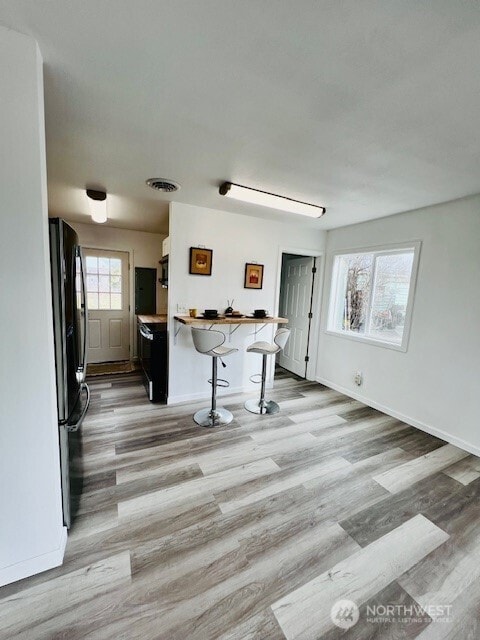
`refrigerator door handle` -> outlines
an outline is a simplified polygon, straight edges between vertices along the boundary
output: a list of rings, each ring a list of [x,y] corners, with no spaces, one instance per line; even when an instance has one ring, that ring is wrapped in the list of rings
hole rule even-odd
[[[81,391],[85,391],[87,396],[85,405],[81,415],[76,423],[72,425],[67,425],[67,432],[76,432],[80,428],[89,407],[90,401],[90,391],[89,387],[87,383],[82,383]]]
[[[82,383],[85,380],[87,363],[87,351],[88,313],[86,287],[85,266],[83,253],[81,247],[77,247],[77,254],[79,258],[80,264],[81,291],[82,295],[82,300],[81,304],[83,317],[83,334],[82,357],[82,362],[79,367],[79,371],[82,375]]]

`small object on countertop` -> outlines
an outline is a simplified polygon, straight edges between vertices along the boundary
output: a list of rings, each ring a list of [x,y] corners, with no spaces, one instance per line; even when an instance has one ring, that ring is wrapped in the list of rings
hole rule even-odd
[[[258,309],[254,310],[254,317],[259,318],[263,318],[267,316],[268,314],[268,312],[266,310],[262,309]]]
[[[225,314],[228,315],[233,313],[233,306],[234,300],[233,298],[231,302],[227,299],[227,307],[225,310]]]
[[[193,318],[196,318],[198,310],[194,308],[190,308],[192,309],[189,309],[189,316]]]
[[[205,309],[203,315],[207,318],[216,318],[218,315],[218,310],[210,309]]]

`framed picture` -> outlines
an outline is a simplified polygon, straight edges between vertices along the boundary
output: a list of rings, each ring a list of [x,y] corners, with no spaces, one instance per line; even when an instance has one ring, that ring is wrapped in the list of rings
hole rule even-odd
[[[189,273],[199,275],[211,276],[212,272],[212,262],[213,250],[203,248],[191,247],[190,252]]]
[[[245,275],[244,288],[255,289],[262,289],[263,285],[263,279],[264,265],[257,264],[251,263],[246,263],[245,268]]]

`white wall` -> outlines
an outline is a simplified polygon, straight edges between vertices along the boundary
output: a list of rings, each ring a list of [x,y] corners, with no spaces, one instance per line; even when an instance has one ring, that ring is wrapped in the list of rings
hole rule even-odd
[[[246,314],[256,308],[264,308],[273,314],[277,311],[282,250],[301,254],[306,251],[322,252],[325,241],[325,232],[308,230],[300,224],[286,224],[173,202],[170,207],[170,239],[171,240],[169,294],[169,403],[210,396],[210,388],[206,380],[210,377],[211,360],[194,351],[190,330],[182,325],[175,342],[173,317],[179,307],[204,309],[215,308],[223,311],[227,305],[227,299],[235,299],[234,307]],[[261,358],[256,354],[245,354],[245,348],[255,340],[252,325],[240,327],[231,337],[231,345],[239,348],[239,353],[226,357],[227,369],[219,368],[219,376],[228,379],[231,385],[227,393],[238,390],[260,390],[249,381],[249,376],[261,370]],[[213,249],[213,272],[211,277],[189,275],[189,248],[198,244]],[[245,263],[253,261],[265,264],[263,290],[243,289]],[[271,325],[258,334],[257,340],[272,340],[275,326]],[[228,333],[228,327],[219,327]]]
[[[415,240],[422,242],[409,345],[406,353],[354,341],[322,332],[317,367],[319,381],[345,392],[404,420],[480,455],[479,383],[480,349],[480,195],[378,220],[330,231],[327,237],[327,261],[322,326],[325,330],[333,251]],[[359,388],[354,385],[353,376],[356,369],[364,372],[364,385]]]
[[[42,60],[36,44],[32,39],[0,27],[0,140],[0,280],[1,302],[0,329],[0,585],[5,584],[61,564],[66,538],[62,517],[54,363],[53,329],[49,263],[43,104]]]
[[[134,271],[135,267],[153,268],[157,269],[157,313],[167,313],[167,290],[161,286],[158,280],[161,275],[159,261],[162,257],[162,242],[166,235],[122,229],[96,224],[86,224],[68,221],[70,225],[77,231],[80,244],[85,247],[126,251],[130,252],[130,290],[131,328],[131,340],[133,344],[132,355],[136,358],[136,323],[134,311]]]

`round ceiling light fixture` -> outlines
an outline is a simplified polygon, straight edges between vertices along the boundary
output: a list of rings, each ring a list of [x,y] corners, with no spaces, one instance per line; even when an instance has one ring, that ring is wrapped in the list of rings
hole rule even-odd
[[[101,190],[89,189],[87,187],[86,192],[88,199],[90,209],[90,213],[93,221],[101,224],[107,222],[107,195],[105,191]]]
[[[180,184],[169,179],[161,178],[151,178],[146,180],[146,184],[153,189],[160,192],[165,193],[171,193],[180,190]]]

